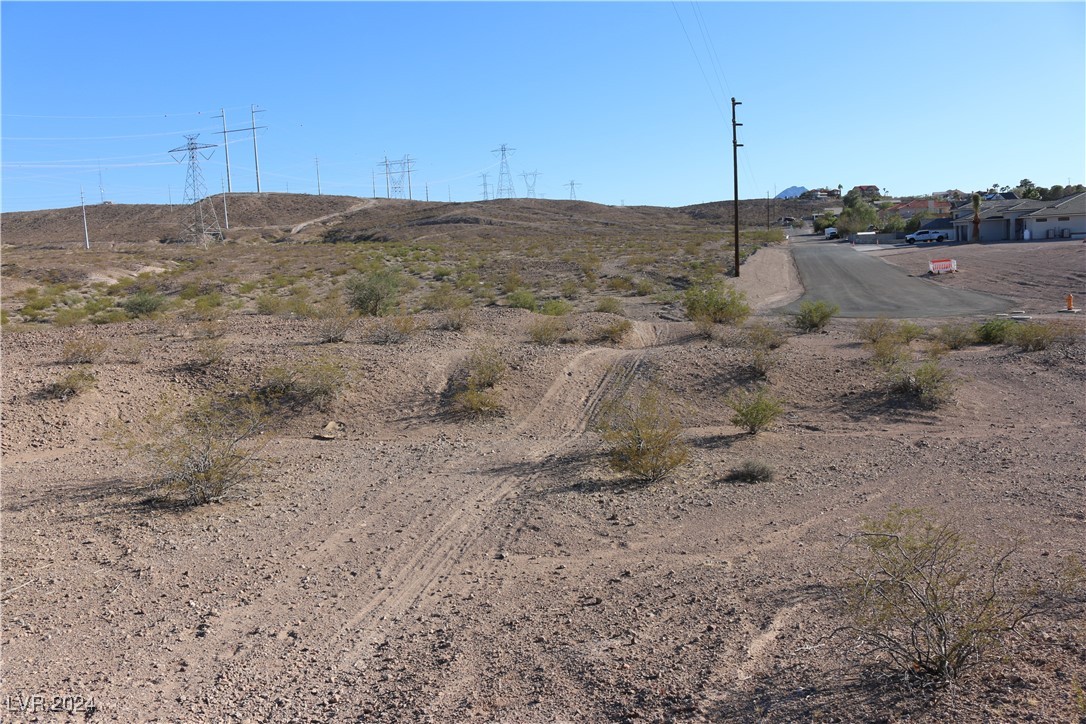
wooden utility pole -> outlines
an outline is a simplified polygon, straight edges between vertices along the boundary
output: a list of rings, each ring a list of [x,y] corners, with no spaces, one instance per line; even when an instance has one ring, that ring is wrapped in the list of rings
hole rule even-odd
[[[737,143],[737,127],[744,124],[736,123],[736,106],[742,104],[733,97],[731,98],[732,112],[733,150],[733,178],[734,200],[734,261],[735,277],[738,278],[740,274],[739,231],[739,207],[738,182],[737,149],[743,145]]]

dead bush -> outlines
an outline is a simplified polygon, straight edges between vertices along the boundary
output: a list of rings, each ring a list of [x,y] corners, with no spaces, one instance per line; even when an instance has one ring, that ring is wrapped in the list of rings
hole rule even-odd
[[[987,654],[999,645],[1004,634],[1013,630],[1033,608],[1005,582],[1011,551],[998,552],[982,549],[951,525],[930,519],[917,509],[893,509],[885,518],[866,522],[861,531],[850,538],[847,551],[850,579],[846,601],[850,624],[844,629],[854,640],[856,653],[877,667],[890,667],[900,674],[944,686],[954,681],[963,671],[982,662]]]
[[[343,342],[351,328],[357,319],[357,315],[345,304],[337,298],[332,298],[313,310],[312,316],[315,321],[315,330],[318,343],[322,344]]]
[[[127,439],[124,445],[130,452],[144,460],[151,470],[154,497],[160,501],[192,506],[220,501],[242,491],[259,476],[260,468],[256,457],[264,445],[257,439],[268,423],[263,407],[253,399],[237,399],[222,395],[208,395],[197,400],[192,407],[182,412],[176,412],[173,406],[165,406],[147,421],[148,432],[142,440]]]
[[[605,407],[599,431],[607,445],[610,464],[615,471],[629,474],[643,482],[654,482],[665,479],[689,459],[689,448],[681,439],[682,428],[679,417],[672,404],[664,400],[660,391],[650,390],[639,396],[628,396]]]
[[[61,357],[60,362],[67,365],[90,364],[97,362],[103,357],[106,349],[106,344],[100,341],[88,339],[84,337],[78,337],[65,344]]]
[[[951,350],[960,350],[977,343],[977,330],[974,325],[962,323],[948,323],[938,328],[933,336],[935,342]]]
[[[764,462],[753,460],[746,460],[728,476],[728,480],[735,482],[750,484],[773,482],[775,475],[775,471],[772,465]]]

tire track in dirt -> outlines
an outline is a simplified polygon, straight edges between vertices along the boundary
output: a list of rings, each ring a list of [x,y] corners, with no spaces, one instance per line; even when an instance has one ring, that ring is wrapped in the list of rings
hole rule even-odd
[[[368,602],[349,617],[340,631],[352,642],[345,648],[344,661],[349,667],[362,659],[365,647],[378,642],[385,635],[379,622],[401,618],[437,584],[450,582],[449,572],[458,562],[479,557],[468,555],[480,541],[485,523],[499,504],[543,474],[541,469],[527,473],[500,475],[490,484],[473,492],[474,504],[457,507],[426,536],[424,542],[407,550],[394,561],[388,561],[385,567],[394,571],[385,586]],[[543,460],[547,456],[559,452],[585,431],[607,398],[626,388],[638,374],[649,347],[658,345],[662,339],[671,339],[670,325],[641,324],[637,341],[645,345],[631,350],[604,348],[588,350],[577,355],[563,369],[539,402],[512,431],[506,443],[511,444],[509,452],[503,452],[495,462],[498,467],[513,467]],[[549,423],[555,431],[553,436],[527,450],[516,439]]]

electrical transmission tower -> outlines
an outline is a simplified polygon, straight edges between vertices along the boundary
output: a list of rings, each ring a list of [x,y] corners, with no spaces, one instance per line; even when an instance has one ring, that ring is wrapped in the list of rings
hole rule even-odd
[[[531,172],[523,172],[521,175],[525,182],[526,190],[526,198],[536,198],[536,193],[535,188],[537,177],[542,174],[536,170]]]
[[[570,188],[570,200],[577,200],[576,192],[575,191],[575,187],[582,184],[577,183],[572,179],[568,184],[564,184]]]
[[[508,148],[506,144],[501,144],[499,148],[492,151],[494,153],[500,154],[500,159],[499,174],[495,198],[515,198],[516,194],[512,176],[508,165],[507,156],[517,149]]]
[[[379,162],[377,166],[383,166],[386,180],[386,198],[405,198],[404,187],[406,177],[407,191],[406,198],[412,199],[411,174],[415,160],[408,155],[397,161],[390,161],[386,156],[383,161]]]
[[[480,174],[482,181],[481,185],[483,190],[483,200],[489,200],[489,189],[487,181],[488,174],[484,172]]]
[[[184,202],[185,206],[181,221],[181,238],[185,241],[195,241],[205,244],[212,239],[221,240],[223,236],[213,204],[207,196],[199,161],[201,156],[208,160],[211,156],[200,153],[204,149],[215,148],[216,144],[203,144],[196,141],[199,134],[185,135],[187,144],[169,151],[179,164],[183,159],[173,155],[184,152],[188,158],[188,167],[186,181]]]

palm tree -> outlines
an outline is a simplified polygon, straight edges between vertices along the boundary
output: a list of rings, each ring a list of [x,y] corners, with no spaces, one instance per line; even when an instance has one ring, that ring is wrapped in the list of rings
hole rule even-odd
[[[974,213],[973,220],[972,219],[973,227],[972,241],[980,241],[980,218],[981,196],[978,192],[972,195],[972,205]]]

